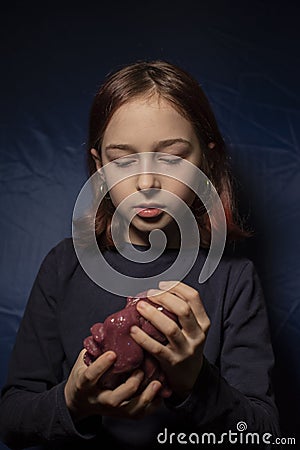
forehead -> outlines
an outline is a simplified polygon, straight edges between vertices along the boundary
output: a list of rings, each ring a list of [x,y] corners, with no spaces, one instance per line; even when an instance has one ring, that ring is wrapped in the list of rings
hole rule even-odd
[[[180,137],[189,140],[194,140],[196,137],[191,123],[179,113],[171,103],[161,97],[155,96],[148,98],[138,98],[124,104],[114,113],[107,127],[103,137],[103,145],[109,144],[113,141],[120,141],[120,143],[126,143],[135,142],[138,144],[141,139],[143,142],[148,141],[177,138]]]

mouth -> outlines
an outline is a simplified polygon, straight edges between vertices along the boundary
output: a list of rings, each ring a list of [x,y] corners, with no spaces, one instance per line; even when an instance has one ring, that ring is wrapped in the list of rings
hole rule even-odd
[[[140,205],[135,207],[135,210],[138,216],[145,218],[152,218],[160,216],[163,212],[162,207],[162,205],[149,204],[147,205]]]

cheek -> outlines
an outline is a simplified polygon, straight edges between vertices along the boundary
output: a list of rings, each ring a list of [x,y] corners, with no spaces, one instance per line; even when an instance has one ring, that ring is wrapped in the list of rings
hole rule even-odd
[[[109,193],[112,201],[115,207],[116,207],[133,192],[132,187],[130,181],[126,180],[128,181],[123,181],[117,184],[113,187],[110,189]]]
[[[186,202],[189,206],[193,203],[195,197],[195,193],[185,184],[181,182],[177,181],[172,181],[165,186],[165,189],[171,192],[177,196],[182,200]]]

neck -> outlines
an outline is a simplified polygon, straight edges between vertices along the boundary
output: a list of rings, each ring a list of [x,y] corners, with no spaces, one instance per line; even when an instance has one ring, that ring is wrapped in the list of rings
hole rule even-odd
[[[167,241],[166,248],[171,249],[179,249],[181,240],[180,239],[180,235],[179,231],[175,225],[175,224],[171,223],[166,227],[162,230],[166,237]],[[129,229],[129,240],[131,244],[149,246],[150,244],[149,238],[150,232],[141,232],[140,230],[134,229],[133,231],[131,227]],[[128,241],[128,239],[125,238],[125,241]],[[153,245],[155,248],[155,241]],[[157,247],[160,247],[159,243]]]

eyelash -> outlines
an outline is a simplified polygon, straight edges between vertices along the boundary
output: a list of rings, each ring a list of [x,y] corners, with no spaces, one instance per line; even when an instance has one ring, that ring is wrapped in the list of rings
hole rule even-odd
[[[172,165],[179,164],[182,160],[182,158],[178,158],[174,159],[162,159],[160,160],[169,164],[174,164]],[[126,167],[130,165],[131,163],[136,162],[133,160],[121,162],[114,160],[113,162],[119,167]]]

